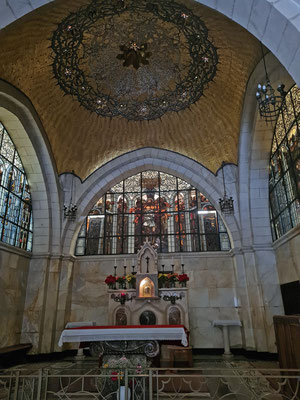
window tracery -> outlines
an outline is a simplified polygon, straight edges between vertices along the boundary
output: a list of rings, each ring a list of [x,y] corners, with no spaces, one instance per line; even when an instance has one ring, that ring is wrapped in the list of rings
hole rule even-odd
[[[32,212],[31,197],[28,183],[22,163],[18,153],[7,131],[0,121],[0,241],[28,251],[32,251]]]
[[[285,101],[285,105],[282,109],[276,123],[272,144],[269,171],[269,189],[270,215],[273,241],[275,240],[300,223],[300,143],[299,139],[300,133],[300,91],[296,85],[288,92]]]
[[[205,196],[188,183],[176,177],[157,171],[146,171],[127,178],[114,186],[103,196],[97,202],[90,212],[79,233],[76,246],[76,255],[115,254],[132,254],[136,253],[146,238],[155,245],[158,251],[163,253],[178,252],[230,250],[230,243],[226,229],[220,217],[213,206]]]

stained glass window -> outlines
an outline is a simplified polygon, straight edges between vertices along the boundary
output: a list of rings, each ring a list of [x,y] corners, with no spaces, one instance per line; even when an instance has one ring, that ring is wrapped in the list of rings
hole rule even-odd
[[[285,100],[285,104],[281,111],[276,123],[272,144],[269,171],[269,186],[270,216],[273,240],[275,240],[300,223],[300,143],[299,139],[300,133],[300,91],[296,85],[288,92]]]
[[[28,251],[32,251],[32,214],[31,197],[28,183],[24,169],[19,155],[15,147],[13,142],[3,124],[0,121],[0,240],[5,243]]]
[[[225,226],[215,209],[207,198],[188,183],[176,177],[157,171],[146,171],[130,177],[122,181],[110,189],[104,196],[99,199],[89,214],[81,228],[77,241],[76,250],[76,255],[115,254],[135,254],[147,238],[161,253],[230,250],[229,238]]]

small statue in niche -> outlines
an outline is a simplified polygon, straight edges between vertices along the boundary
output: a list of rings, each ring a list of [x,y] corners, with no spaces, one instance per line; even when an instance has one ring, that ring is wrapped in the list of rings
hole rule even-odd
[[[150,297],[151,295],[151,286],[148,284],[146,284],[143,288],[143,297]]]
[[[169,321],[169,325],[180,325],[181,323],[181,317],[180,310],[176,307],[171,307],[169,310],[169,315],[168,319]]]
[[[126,326],[127,324],[127,316],[125,310],[126,309],[121,308],[117,310],[116,315],[116,325],[119,326]]]

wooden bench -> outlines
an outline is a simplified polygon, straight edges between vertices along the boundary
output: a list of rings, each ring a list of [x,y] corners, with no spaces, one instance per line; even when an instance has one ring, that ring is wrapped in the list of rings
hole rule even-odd
[[[22,343],[24,344],[19,344],[0,348],[0,366],[2,367],[6,367],[17,362],[22,362],[27,352],[32,348],[32,344],[30,343]]]

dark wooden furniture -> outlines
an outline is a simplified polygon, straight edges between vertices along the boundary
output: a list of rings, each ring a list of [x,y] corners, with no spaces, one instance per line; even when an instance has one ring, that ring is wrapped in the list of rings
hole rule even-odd
[[[280,368],[285,369],[300,369],[300,315],[291,315],[287,316],[273,316],[276,339],[276,342],[278,351]],[[290,383],[294,391],[296,390],[297,384],[296,380],[290,379]],[[288,391],[287,386],[284,390]],[[300,393],[297,393],[299,397]]]
[[[288,316],[274,316],[274,325],[276,338],[276,342],[278,351],[279,358],[280,368],[287,369],[300,369],[300,315],[290,315]]]
[[[22,362],[24,359],[27,352],[32,348],[32,344],[30,343],[25,343],[23,344],[19,344],[0,348],[0,367],[4,368],[9,366],[18,362]]]
[[[160,366],[163,368],[170,368],[174,367],[181,368],[192,368],[193,364],[192,347],[187,347],[172,345],[161,345],[161,351]]]

